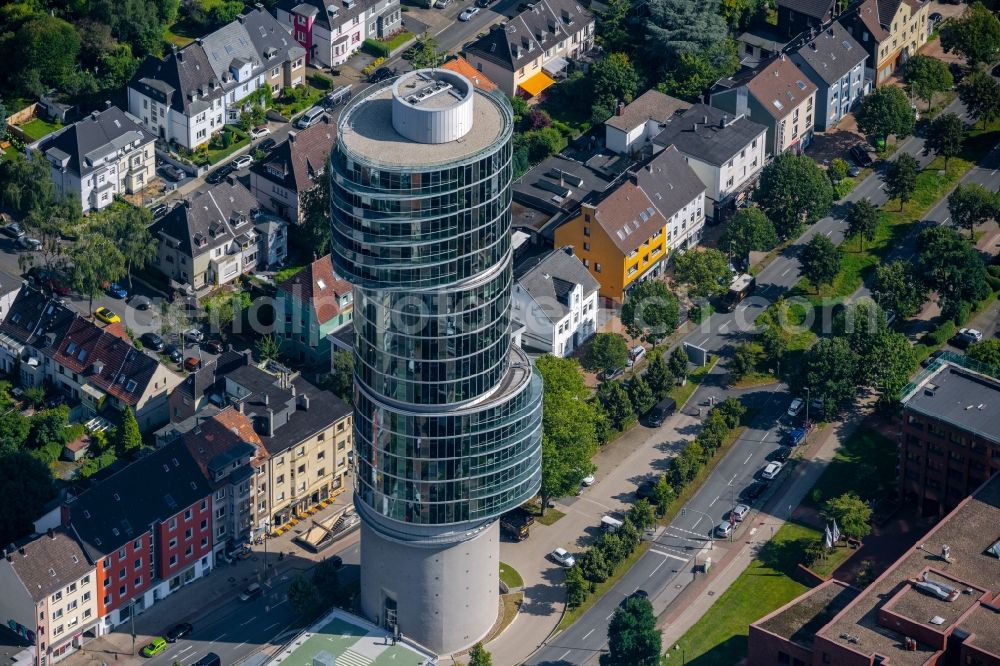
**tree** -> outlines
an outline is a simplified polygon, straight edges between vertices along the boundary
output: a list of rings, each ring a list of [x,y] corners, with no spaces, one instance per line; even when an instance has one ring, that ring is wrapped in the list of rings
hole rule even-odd
[[[288,599],[292,607],[301,617],[309,619],[318,614],[322,607],[323,602],[315,585],[303,573],[297,573],[288,589]]]
[[[259,359],[263,362],[277,360],[280,354],[281,342],[274,334],[269,334],[260,338],[256,343],[256,348]]]
[[[640,84],[639,77],[627,54],[618,52],[609,54],[591,65],[589,80],[592,86],[592,96],[594,107],[604,109],[609,107],[613,110],[615,104],[619,102],[630,103],[635,96]],[[599,115],[605,116],[600,119],[602,123],[610,114],[606,115],[602,111]]]
[[[810,281],[818,293],[823,284],[831,284],[840,271],[842,252],[841,248],[833,243],[828,237],[822,234],[817,234],[811,238],[802,249],[799,260],[802,275]]]
[[[823,337],[804,354],[801,368],[797,376],[793,377],[793,386],[800,395],[809,389],[810,400],[819,400],[822,404],[822,413],[827,414],[835,412],[838,407],[852,398],[856,394],[857,359],[846,339],[838,337],[833,338]]]
[[[833,189],[826,175],[810,157],[795,155],[791,153],[782,153],[770,162],[763,170],[755,196],[767,218],[771,220],[778,238],[783,240],[797,236],[805,225],[811,225],[829,212],[833,201]]]
[[[683,381],[688,376],[688,365],[689,361],[687,353],[682,346],[678,345],[671,353],[668,365],[672,375],[679,381]]]
[[[948,197],[948,206],[950,214],[956,226],[968,230],[970,240],[972,239],[975,227],[997,217],[997,196],[978,183],[971,182],[967,184],[959,184]]]
[[[582,479],[595,469],[590,460],[597,448],[597,409],[589,399],[590,391],[585,385],[578,364],[572,359],[565,359],[549,355],[544,355],[537,360],[535,365],[543,380],[542,479],[540,492],[543,513],[550,499],[576,492]]]
[[[927,130],[924,153],[932,152],[936,155],[944,157],[946,169],[949,158],[959,155],[962,149],[965,136],[965,126],[961,119],[954,113],[947,113],[936,117]]]
[[[628,349],[626,339],[618,333],[598,333],[592,338],[582,359],[583,367],[592,371],[617,369],[626,367],[628,359]]]
[[[679,321],[679,305],[678,300],[665,283],[659,280],[648,279],[641,282],[629,292],[621,309],[621,320],[630,335],[655,343],[676,329]]]
[[[435,37],[430,32],[424,32],[421,36],[417,38],[416,43],[409,49],[405,52],[404,57],[410,61],[413,69],[434,68],[440,66],[446,56],[446,52],[441,50]]]
[[[921,232],[917,238],[917,256],[918,274],[922,276],[927,287],[938,292],[943,314],[948,318],[954,316],[964,303],[975,303],[984,299],[990,292],[986,268],[977,251],[955,230],[940,226],[933,226]]]
[[[615,430],[622,431],[635,419],[635,412],[626,389],[621,381],[615,380],[601,383],[596,394],[597,400]]]
[[[953,78],[947,64],[938,58],[917,54],[906,63],[904,71],[904,80],[909,87],[912,95],[926,101],[928,110],[930,110],[934,94],[944,92],[951,89],[954,84]]]
[[[610,0],[605,6],[605,10],[600,16],[600,20],[596,23],[597,39],[606,52],[613,52],[622,51],[631,46],[629,31],[629,16],[632,3],[628,0]]]
[[[966,352],[967,357],[981,363],[1000,369],[1000,340],[995,339],[991,339],[971,345]]]
[[[69,409],[65,404],[54,408],[41,410],[32,417],[30,433],[28,443],[30,448],[36,451],[49,445],[54,444],[60,447],[66,443],[67,429],[69,422]]]
[[[80,38],[71,24],[47,13],[39,13],[22,25],[13,36],[13,51],[18,54],[14,64],[18,87],[22,93],[35,97],[52,87],[62,88],[73,76],[80,49]]]
[[[821,514],[828,520],[836,520],[839,529],[844,535],[858,539],[862,539],[870,533],[871,529],[870,523],[872,515],[872,510],[865,501],[852,491],[826,501]]]
[[[600,654],[600,666],[655,666],[660,663],[661,637],[649,599],[641,597],[629,597],[614,613],[608,627],[608,652]]]
[[[888,404],[897,400],[901,391],[908,382],[917,364],[915,353],[905,334],[889,331],[881,334],[862,361],[869,370],[866,374],[866,384],[877,392],[881,403]]]
[[[333,352],[331,375],[327,377],[323,387],[330,391],[349,404],[353,404],[353,368],[354,360],[353,353],[345,350],[337,350]]]
[[[849,236],[859,238],[861,251],[864,252],[864,240],[870,241],[874,240],[879,218],[878,208],[866,197],[851,204],[846,217]]]
[[[613,572],[613,566],[607,559],[602,549],[598,548],[591,548],[580,555],[577,559],[577,564],[584,578],[594,584],[600,583],[607,579]]]
[[[55,498],[57,494],[49,468],[42,462],[27,452],[21,451],[8,454],[0,458],[0,497],[5,498],[0,504],[0,543],[11,544],[33,532],[33,521],[37,519],[46,503]]]
[[[469,662],[469,666],[492,666],[493,663],[491,654],[484,648],[481,642],[477,642],[472,648],[469,653],[470,660]]]
[[[914,273],[912,264],[907,261],[897,260],[887,263],[877,265],[875,269],[875,278],[873,292],[878,302],[885,311],[894,313],[900,317],[906,319],[917,313],[926,299],[926,291],[923,285]]]
[[[729,77],[739,69],[739,58],[736,43],[730,38],[698,52],[682,53],[667,71],[664,80],[658,87],[661,92],[687,101],[696,102],[703,93],[721,78]]]
[[[1000,53],[1000,23],[993,12],[977,1],[970,4],[960,18],[948,20],[943,23],[940,30],[940,42],[946,53],[956,52],[965,57],[969,66],[973,68],[982,63],[989,64],[995,61]]]
[[[653,499],[656,505],[657,513],[661,515],[665,514],[671,504],[676,497],[676,493],[665,475],[661,475],[657,481],[653,488]]]
[[[656,520],[654,508],[646,498],[639,498],[629,510],[627,515],[628,519],[634,526],[640,530],[644,530],[654,525]]]
[[[958,96],[973,118],[982,122],[984,129],[987,124],[1000,115],[1000,82],[988,73],[976,70],[965,79],[958,87]]]
[[[866,136],[872,145],[878,145],[879,141],[887,140],[890,135],[896,135],[899,139],[913,133],[915,122],[915,113],[903,90],[896,86],[889,85],[880,87],[863,99],[856,115],[859,130]]]
[[[832,183],[836,184],[844,180],[849,175],[849,165],[847,161],[841,158],[834,158],[830,163],[827,170],[828,176]]]
[[[331,559],[325,559],[317,563],[313,569],[311,579],[312,583],[315,588],[320,599],[327,604],[340,602],[341,593],[341,589],[338,571],[338,563]]]
[[[640,373],[635,373],[628,381],[626,386],[632,407],[636,415],[641,415],[647,413],[656,404],[657,399],[650,386]]]
[[[680,281],[689,285],[691,295],[702,298],[706,298],[718,295],[726,291],[732,281],[732,274],[725,254],[719,250],[712,248],[694,248],[675,255],[675,277]]]
[[[738,382],[756,370],[757,364],[760,362],[762,354],[758,347],[749,343],[742,343],[736,347],[727,365],[729,373],[730,382],[734,383]]]
[[[142,436],[134,412],[130,406],[126,406],[122,414],[122,425],[118,428],[119,438],[119,450],[122,455],[134,456],[138,452],[142,445]]]
[[[0,416],[0,458],[21,450],[26,446],[30,430],[31,422],[18,411],[9,409]]]
[[[657,401],[663,398],[675,384],[675,380],[667,364],[667,362],[662,351],[654,348],[647,354],[648,358],[648,362],[646,368],[645,379],[653,395]]]
[[[764,22],[767,13],[768,3],[761,0],[722,0],[722,12],[731,30],[738,34],[752,25]]]
[[[89,311],[93,312],[93,299],[102,293],[108,283],[123,278],[126,270],[126,259],[119,247],[111,240],[100,235],[93,235],[88,241],[73,248],[71,255],[73,262],[71,281],[75,290],[89,299]]]
[[[44,211],[55,197],[54,185],[49,174],[50,166],[43,153],[39,151],[34,151],[28,156],[16,152],[12,158],[5,158],[0,164],[0,182],[2,186],[0,193],[4,202],[22,214],[29,215],[34,211]]]
[[[648,18],[646,24],[646,44],[650,57],[650,62],[659,63],[667,63],[686,54],[697,54],[711,52],[714,46],[726,42],[729,36],[728,27],[721,13],[718,0],[651,0],[648,4]]]
[[[897,158],[888,164],[885,177],[886,190],[890,198],[898,198],[900,202],[901,211],[916,189],[916,181],[919,170],[919,164],[915,157],[907,153],[901,153]]]
[[[311,253],[314,260],[325,255],[328,251],[330,240],[330,188],[328,174],[323,173],[317,180],[315,185],[303,193],[300,198],[302,213],[302,223],[296,230],[303,246]]]
[[[152,216],[148,208],[134,206],[122,200],[118,200],[98,214],[92,224],[119,248],[124,258],[126,275],[131,289],[132,285],[132,270],[144,268],[156,258],[158,241],[149,233],[149,228],[152,223]]]

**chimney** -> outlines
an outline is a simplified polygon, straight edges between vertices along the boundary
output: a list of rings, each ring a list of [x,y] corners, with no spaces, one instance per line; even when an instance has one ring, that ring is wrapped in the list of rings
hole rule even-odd
[[[265,393],[264,396],[264,405],[267,406],[269,405],[269,394]]]
[[[296,132],[292,131],[291,130],[288,134],[287,141],[288,139],[289,144],[293,144],[295,140]]]
[[[237,16],[237,20],[241,25],[245,25],[246,17],[244,14],[240,14]]]
[[[574,256],[574,249],[572,245],[567,245],[562,248],[565,253],[569,256]]]
[[[618,106],[617,107],[617,114],[615,115],[621,116],[623,115],[625,108],[626,104],[625,106],[624,102],[619,102]]]
[[[237,403],[237,407],[240,414],[245,414],[245,400],[241,400]]]
[[[310,399],[307,394],[303,393],[300,398],[302,406],[305,411],[308,411],[310,406]]]
[[[268,436],[273,438],[274,432],[274,413],[273,409],[268,408],[267,412],[267,416]]]
[[[290,386],[291,394],[293,398],[295,397],[297,393],[297,389],[295,385],[291,384]]]
[[[950,557],[950,546],[946,544],[942,546],[942,559],[947,562],[951,562]]]
[[[199,46],[203,46],[203,38],[199,37],[195,39],[195,41]]]
[[[22,555],[23,559],[27,557],[25,548],[22,546],[18,548],[18,552]]]
[[[96,110],[91,112],[91,118],[95,120],[97,120],[100,114]]]
[[[55,540],[55,536],[54,529],[50,527],[47,531],[47,535],[51,540]]]
[[[703,125],[707,126],[708,124],[708,115],[706,114],[707,115],[703,115]]]
[[[109,100],[105,100],[104,104],[104,108],[106,109],[110,109],[112,105],[112,102]]]
[[[728,116],[727,114],[723,114],[720,121],[720,128],[724,128],[727,126],[728,120]]]

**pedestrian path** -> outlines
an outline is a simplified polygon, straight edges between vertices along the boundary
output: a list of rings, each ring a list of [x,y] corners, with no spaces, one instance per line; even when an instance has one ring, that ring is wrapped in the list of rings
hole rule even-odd
[[[413,645],[401,640],[393,640],[388,633],[372,624],[339,610],[334,610],[290,642],[269,664],[273,666],[389,666],[424,666],[433,662],[433,655]]]

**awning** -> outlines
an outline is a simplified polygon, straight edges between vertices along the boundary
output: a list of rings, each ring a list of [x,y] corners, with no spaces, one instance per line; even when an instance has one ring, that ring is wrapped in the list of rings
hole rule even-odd
[[[568,62],[566,58],[561,56],[557,56],[543,65],[542,70],[553,77],[557,75],[567,68]]]
[[[555,83],[555,81],[543,71],[540,71],[520,83],[519,87],[532,98],[542,92]]]

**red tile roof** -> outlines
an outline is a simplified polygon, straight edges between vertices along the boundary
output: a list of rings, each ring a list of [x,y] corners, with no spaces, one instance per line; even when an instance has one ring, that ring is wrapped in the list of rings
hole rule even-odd
[[[159,365],[156,360],[135,349],[117,327],[102,328],[78,316],[71,325],[52,356],[56,362],[81,375],[81,383],[86,382],[134,407],[145,392]]]
[[[278,286],[278,289],[311,305],[318,323],[322,324],[332,319],[340,313],[339,298],[352,290],[351,284],[334,273],[330,255],[326,255],[311,264]]]
[[[479,71],[462,56],[457,56],[440,66],[442,69],[446,69],[462,75],[469,79],[476,87],[486,92],[490,92],[496,89],[496,84],[489,79],[484,73]]]
[[[207,478],[211,478],[208,469],[209,463],[216,457],[237,444],[246,443],[253,445],[256,450],[251,465],[255,468],[261,465],[269,455],[249,419],[231,405],[203,422],[196,428],[184,434],[182,438],[189,451]]]

